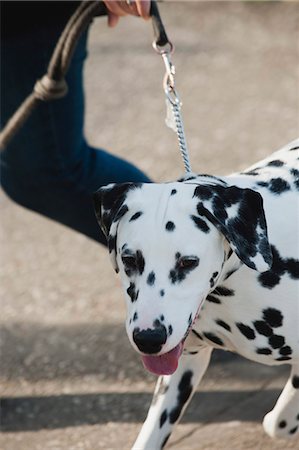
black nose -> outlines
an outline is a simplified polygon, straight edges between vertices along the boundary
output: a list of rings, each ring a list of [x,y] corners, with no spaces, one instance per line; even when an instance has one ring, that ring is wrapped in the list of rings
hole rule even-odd
[[[133,339],[139,350],[144,353],[149,354],[154,354],[159,352],[166,341],[167,335],[165,327],[161,327],[154,329],[148,329],[140,331],[137,327],[133,332]]]

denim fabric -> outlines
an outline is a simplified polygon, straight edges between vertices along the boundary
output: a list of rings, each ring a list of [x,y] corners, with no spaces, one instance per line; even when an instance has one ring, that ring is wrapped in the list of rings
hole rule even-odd
[[[101,186],[113,182],[122,182],[131,181],[148,182],[149,178],[129,162],[120,159],[103,150],[90,147],[84,137],[84,96],[82,74],[86,53],[87,33],[81,39],[74,55],[67,77],[69,92],[63,99],[41,104],[1,156],[1,184],[7,195],[20,204],[74,229],[97,241],[105,242],[95,218],[92,201],[92,193]],[[36,80],[44,74],[54,46],[62,28],[52,26],[4,39],[1,45],[1,125],[3,126],[19,105],[31,91]]]

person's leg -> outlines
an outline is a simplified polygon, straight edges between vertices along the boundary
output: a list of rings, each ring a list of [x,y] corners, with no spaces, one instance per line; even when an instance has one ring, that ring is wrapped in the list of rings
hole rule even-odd
[[[86,34],[80,40],[67,76],[69,91],[65,98],[40,105],[1,156],[1,184],[6,193],[14,200],[20,204],[68,226],[100,242],[105,242],[95,218],[92,201],[92,193],[101,186],[113,182],[150,182],[149,178],[133,165],[102,150],[94,149],[87,144],[83,136],[84,108],[84,95],[82,81],[82,73],[86,50]],[[31,91],[36,80],[44,74],[53,49],[61,30],[50,28],[22,36],[6,39],[2,43],[1,84],[1,121],[3,126],[18,106]]]

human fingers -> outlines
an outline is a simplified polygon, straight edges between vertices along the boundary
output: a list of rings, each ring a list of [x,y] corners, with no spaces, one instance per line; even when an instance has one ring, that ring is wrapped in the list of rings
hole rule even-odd
[[[135,2],[128,0],[129,1],[122,0],[124,1],[108,0],[104,0],[104,2],[108,10],[114,14],[120,16],[124,16],[128,14],[139,15],[136,4]]]
[[[151,1],[149,0],[136,0],[136,5],[138,13],[138,15],[142,17],[144,19],[149,19],[150,17],[150,9]]]
[[[137,1],[131,0],[122,1],[110,0],[103,0],[106,6],[108,11],[108,26],[113,27],[117,25],[119,18],[128,14],[142,17],[145,19],[149,17],[150,5],[150,0],[135,0]]]
[[[110,11],[108,11],[108,26],[112,28],[116,26],[119,20],[119,16],[115,14]]]

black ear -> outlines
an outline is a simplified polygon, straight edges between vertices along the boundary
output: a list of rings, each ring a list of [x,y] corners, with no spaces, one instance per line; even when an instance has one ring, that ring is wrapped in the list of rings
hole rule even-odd
[[[230,243],[231,247],[243,263],[249,267],[260,272],[268,271],[272,264],[272,255],[267,233],[267,228],[263,205],[263,200],[260,194],[250,189],[243,189],[236,186],[229,187],[216,185],[203,185],[196,188],[194,194],[201,200],[197,207],[198,213],[206,216],[223,234]]]
[[[134,186],[132,183],[124,183],[122,184],[110,184],[101,188],[93,194],[94,207],[96,216],[99,224],[107,239],[108,238],[111,226],[114,220],[116,219],[120,209],[124,204],[127,192]]]
[[[126,213],[128,211],[128,207],[125,202],[128,191],[141,186],[143,184],[133,183],[124,183],[120,184],[110,184],[101,188],[93,194],[94,207],[96,216],[99,224],[103,232],[107,239],[108,247],[111,259],[114,268],[118,273],[118,268],[116,258],[116,247],[117,229],[119,221]]]

